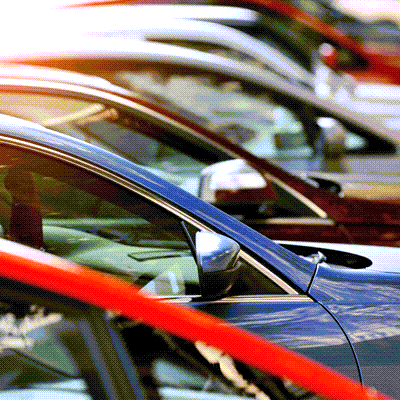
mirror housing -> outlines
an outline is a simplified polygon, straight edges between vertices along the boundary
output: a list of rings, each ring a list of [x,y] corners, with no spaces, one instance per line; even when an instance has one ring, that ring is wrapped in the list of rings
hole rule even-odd
[[[314,176],[312,172],[308,173],[302,173],[299,175],[301,179],[314,186],[335,194],[339,196],[339,197],[343,197],[344,196],[342,186],[340,183],[330,179],[323,178],[318,176]]]
[[[203,200],[212,204],[230,214],[237,215],[250,215],[258,212],[265,207],[265,204],[269,202],[275,202],[278,198],[273,185],[269,182],[256,170],[247,164],[244,160],[237,159],[217,163],[203,169],[201,175],[199,191],[199,197]]]
[[[347,132],[344,126],[334,118],[324,117],[317,118],[317,123],[321,130],[321,147],[320,152],[323,162],[320,168],[321,172],[330,172],[345,173],[347,170],[344,158],[346,151],[346,136]]]
[[[199,270],[199,274],[202,297],[206,299],[213,299],[227,294],[237,280],[239,271],[239,265],[237,261],[240,249],[239,244],[233,240],[225,236],[211,232],[201,231],[197,231],[195,238],[195,243],[196,257]]]
[[[361,70],[366,68],[368,64],[362,59],[358,56],[349,50],[345,49],[338,49],[328,43],[323,43],[319,48],[319,53],[321,58],[325,65],[326,65],[336,72],[343,70]]]

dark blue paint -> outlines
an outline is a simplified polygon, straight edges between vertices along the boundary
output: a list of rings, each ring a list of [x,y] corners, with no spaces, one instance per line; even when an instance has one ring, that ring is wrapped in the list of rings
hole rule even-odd
[[[358,380],[359,376],[356,362],[350,346],[346,337],[332,317],[318,304],[314,302],[301,302],[291,301],[283,302],[270,300],[263,302],[223,303],[197,303],[195,307],[224,319],[232,323],[306,355]]]
[[[362,272],[342,269],[335,269],[328,266],[319,266],[309,294],[319,301],[338,321],[346,333],[355,351],[360,369],[362,381],[367,384],[378,388],[395,397],[399,397],[400,389],[400,380],[398,379],[400,371],[400,274],[382,273],[367,270]]]

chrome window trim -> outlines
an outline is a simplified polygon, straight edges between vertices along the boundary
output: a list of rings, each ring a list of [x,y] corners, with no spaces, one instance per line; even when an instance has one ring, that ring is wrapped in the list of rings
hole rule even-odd
[[[194,137],[198,138],[211,145],[216,147],[233,158],[240,159],[240,155],[216,143],[187,126],[180,123],[144,106],[120,96],[128,96],[128,94],[110,93],[102,89],[91,88],[79,86],[68,83],[60,83],[49,81],[33,82],[29,80],[18,78],[0,78],[0,90],[18,91],[16,89],[17,85],[19,90],[30,90],[35,89],[42,93],[46,93],[52,95],[88,96],[91,101],[102,101],[106,100],[122,107],[128,107],[148,115],[181,130],[189,132]],[[327,213],[309,199],[274,176],[265,171],[260,172],[265,178],[274,182],[292,195],[321,218],[324,219],[328,217]],[[54,93],[48,93],[50,89]]]
[[[73,165],[84,169],[121,186],[135,193],[140,195],[165,209],[184,221],[192,225],[201,230],[213,232],[210,228],[171,204],[158,196],[126,179],[119,176],[98,166],[62,152],[40,145],[28,142],[15,138],[2,136],[0,133],[0,143],[17,146],[22,149],[33,150],[41,154],[49,156],[50,154],[54,158],[61,161],[66,161]],[[299,293],[265,266],[250,255],[241,249],[238,256],[275,283],[290,295],[295,295]]]
[[[270,173],[263,173],[264,177],[280,186],[294,197],[296,198],[310,209],[316,214],[317,214],[319,218],[326,219],[329,215],[317,205],[314,203],[309,199],[279,179],[274,176],[269,174]]]
[[[279,218],[280,217],[276,218],[259,219],[253,220],[246,220],[247,223],[258,224],[256,223],[267,224],[274,224],[281,225],[279,224],[288,225],[315,225],[334,226],[335,222],[329,218],[307,217],[303,217],[295,218],[291,217],[289,218],[285,217]]]
[[[240,296],[236,296],[228,297],[221,299],[213,301],[213,303],[304,303],[315,302],[311,298],[305,295],[293,295],[287,294],[289,295],[258,295]]]
[[[279,277],[271,271],[265,266],[261,263],[256,260],[250,255],[242,250],[241,250],[238,257],[240,257],[254,268],[260,272],[264,275],[270,280],[276,284],[282,289],[286,291],[290,295],[296,295],[300,294]]]

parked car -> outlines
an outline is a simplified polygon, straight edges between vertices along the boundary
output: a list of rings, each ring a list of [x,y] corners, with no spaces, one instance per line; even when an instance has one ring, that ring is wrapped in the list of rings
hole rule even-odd
[[[138,292],[138,288],[103,273],[99,273],[55,257],[0,239],[1,289],[0,337],[2,350],[0,358],[2,382],[0,399],[30,398],[75,399],[204,399],[215,400],[252,398],[278,400],[308,397],[344,400],[349,397],[359,400],[390,400],[390,397],[364,386],[303,357],[200,312],[185,310],[183,306],[157,301]],[[92,290],[88,297],[88,286]]]
[[[105,80],[61,71],[13,66],[0,68],[0,111],[13,116],[23,118],[115,152],[150,169],[171,182],[190,192],[224,209],[273,239],[298,240],[369,244],[385,246],[400,246],[400,212],[398,202],[376,201],[342,198],[339,185],[322,179],[305,181],[257,157],[224,138],[182,117],[138,97],[119,87],[113,87]],[[385,189],[393,197],[398,186],[395,181],[381,183],[380,189]],[[370,180],[365,184],[356,183],[365,190],[372,185]],[[224,162],[213,169],[211,164]],[[233,158],[243,158],[247,164]]]
[[[23,21],[24,31],[29,32],[29,40],[32,44],[27,43],[26,35],[21,35],[19,29],[12,38],[22,38],[23,47],[36,48],[36,43],[47,42],[48,30],[52,30],[52,40],[59,44],[66,40],[80,40],[79,36],[126,38],[133,38],[156,42],[168,43],[214,53],[261,66],[315,91],[318,96],[334,98],[338,103],[355,111],[379,118],[395,135],[400,136],[400,89],[383,85],[360,85],[347,75],[337,73],[318,60],[312,53],[299,56],[308,46],[306,41],[300,43],[293,51],[286,49],[286,44],[280,46],[281,39],[276,39],[270,44],[265,43],[265,37],[261,40],[256,39],[245,33],[230,29],[220,23],[240,28],[252,26],[257,33],[266,23],[263,15],[255,11],[237,7],[219,6],[201,6],[197,5],[183,6],[157,4],[151,5],[86,8],[62,10],[53,10],[52,14],[47,13],[44,22]],[[307,58],[312,69],[310,73],[299,58]],[[3,24],[4,34],[11,34],[13,27]],[[11,52],[16,51],[18,44],[10,42]],[[71,33],[70,22],[74,21],[77,26]],[[287,28],[280,33],[287,41]],[[217,24],[198,20],[222,22]],[[269,27],[275,30],[276,24]],[[149,24],[149,20],[158,22]]]
[[[301,257],[275,243],[233,218],[130,161],[84,142],[42,127],[34,123],[3,115],[0,119],[1,223],[4,237],[32,248],[43,249],[42,258],[52,254],[137,284],[150,294],[171,298],[220,317],[308,356],[389,394],[399,396],[400,387],[397,377],[400,367],[395,355],[400,343],[398,310],[399,286],[399,249],[386,249],[384,259],[359,257],[343,252],[328,253],[326,263],[318,252]],[[134,313],[136,308],[120,297],[127,293],[124,285],[117,287],[114,297],[99,289],[106,284],[95,280],[90,273],[82,273],[88,280],[80,280],[79,269],[72,269],[63,283],[60,270],[50,272],[39,263],[34,271],[11,268],[11,278],[27,279],[26,283],[40,282],[53,290],[65,289],[67,294],[80,293],[88,300],[98,299],[104,308],[122,302]],[[79,318],[74,304],[64,300],[63,304],[89,332],[91,325]],[[392,259],[392,272],[379,270]],[[74,344],[84,360],[90,360],[74,340]],[[171,319],[168,324],[185,326],[177,319]],[[55,351],[63,362],[68,364],[64,357]],[[57,261],[50,257],[49,262],[57,265]],[[5,285],[13,292],[16,286]]]
[[[393,21],[385,20],[366,21],[344,12],[338,3],[327,0],[311,0],[307,1],[297,0],[289,0],[290,3],[319,19],[333,26],[367,46],[377,46],[400,47],[400,30],[398,24]]]
[[[309,47],[318,48],[322,43],[332,44],[328,51],[326,47],[320,52],[327,65],[334,69],[348,73],[359,81],[390,84],[400,84],[399,74],[400,70],[399,57],[399,49],[370,49],[344,33],[337,28],[298,8],[286,1],[280,0],[267,1],[263,0],[241,0],[234,2],[205,0],[196,4],[240,6],[245,6],[260,12],[276,25],[279,26],[279,30],[293,36],[298,40],[307,41]],[[118,0],[111,1],[77,4],[81,7],[117,4],[137,4],[137,0]],[[173,4],[184,4],[189,2],[177,0]]]
[[[372,116],[358,114],[332,100],[319,98],[308,90],[293,84],[272,73],[224,58],[189,49],[164,44],[143,42],[136,40],[94,37],[61,43],[57,40],[23,48],[8,49],[3,45],[0,58],[9,61],[45,65],[102,76],[174,111],[181,113],[247,149],[259,157],[272,160],[288,170],[369,173],[398,173],[400,160],[397,153],[397,137]]]
[[[108,149],[149,168],[166,179],[190,192],[223,208],[273,239],[304,240],[306,234],[308,240],[398,246],[400,242],[398,201],[374,201],[343,198],[340,186],[320,176],[314,180],[294,176],[264,160],[260,159],[226,139],[182,117],[164,109],[102,79],[67,72],[30,67],[4,67],[0,68],[0,112],[32,121]],[[391,199],[397,196],[399,186],[395,180],[378,182],[367,181],[346,182],[347,187],[363,189],[366,197],[370,196],[368,189],[373,184]],[[252,169],[241,161],[229,161],[233,158],[242,158],[256,170]],[[222,161],[226,163],[213,169],[211,165]],[[216,194],[225,196],[225,201],[215,199]],[[233,186],[227,186],[227,182],[231,182]]]
[[[184,18],[184,14],[176,13],[174,9],[161,7],[159,13],[157,5],[154,10],[143,7],[134,8],[130,7],[106,9],[105,8],[89,9],[50,10],[45,16],[47,23],[36,24],[30,37],[29,41],[44,40],[50,28],[53,32],[52,40],[62,42],[66,39],[75,42],[82,36],[87,37],[126,38],[175,44],[221,55],[272,71],[294,82],[298,83],[314,91],[314,76],[299,64],[272,46],[240,31],[223,25],[210,22]],[[24,21],[24,30],[30,30],[31,21]],[[71,21],[75,21],[76,25],[74,31],[69,29]],[[148,21],[150,17],[158,22],[149,25]],[[179,22],[175,21],[178,16],[182,17]],[[190,15],[200,15],[194,11]],[[11,30],[11,27],[7,26],[6,30]]]

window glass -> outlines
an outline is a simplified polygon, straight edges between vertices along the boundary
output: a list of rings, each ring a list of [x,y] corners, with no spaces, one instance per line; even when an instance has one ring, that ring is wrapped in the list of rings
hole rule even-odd
[[[346,131],[345,141],[345,145],[346,151],[355,151],[360,150],[366,147],[367,147],[368,143],[366,139],[360,136],[355,134],[348,131]]]
[[[199,142],[194,135],[187,135],[184,131],[178,134],[152,122],[151,119],[132,114],[125,113],[112,107],[71,98],[22,93],[8,93],[0,92],[0,112],[32,120],[52,129],[90,143],[96,146],[118,154],[149,169],[154,173],[198,197],[200,187],[202,170],[207,166],[229,158],[225,153],[205,143]],[[175,76],[167,87],[160,83],[154,85],[153,94],[160,100],[157,90],[172,89],[176,83],[182,90],[192,84],[197,86],[204,96],[192,94],[193,107],[201,106],[205,110],[204,115],[197,118],[203,124],[261,157],[274,154],[284,159],[287,164],[298,166],[295,156],[308,157],[312,152],[302,128],[302,124],[288,108],[278,104],[263,94],[249,94],[239,83],[230,82],[220,85],[211,79],[201,78],[195,76],[183,77]],[[315,216],[312,211],[284,189],[277,187],[277,201],[261,217],[298,216]],[[224,108],[214,110],[213,101],[213,94]],[[186,97],[173,94],[168,104]],[[236,106],[243,107],[242,113],[230,115]],[[150,75],[147,80],[154,83],[159,81]],[[261,130],[257,131],[252,128],[257,125]],[[210,114],[217,122],[209,119]],[[0,192],[0,198],[6,194]],[[14,104],[19,104],[17,110]],[[193,118],[193,112],[188,118]]]
[[[133,327],[130,321],[120,323],[120,329],[138,369],[139,374],[149,395],[156,398],[155,391],[163,399],[184,399],[235,400],[253,398],[260,400],[293,399],[307,398],[316,399],[313,395],[299,388],[289,381],[275,378],[236,361],[219,349],[200,342],[193,344],[156,330],[139,325]],[[136,342],[142,340],[146,345],[138,349]]]
[[[194,295],[199,294],[199,280],[197,266],[186,236],[179,220],[171,214],[138,196],[106,181],[59,163],[52,163],[18,152],[11,151],[8,155],[15,161],[22,163],[29,158],[27,165],[10,166],[5,163],[0,170],[0,188],[1,198],[0,207],[3,236],[10,239],[60,256],[95,269],[118,275],[135,283],[156,294],[166,296]],[[7,152],[3,152],[1,156],[7,158]]]
[[[143,118],[126,115],[113,108],[107,107],[103,104],[64,97],[22,93],[9,93],[1,92],[0,97],[0,112],[35,122],[52,129],[90,143],[96,146],[120,155],[146,167],[163,178],[183,188],[193,194],[197,196],[201,170],[206,166],[219,160],[210,156],[206,158],[193,148],[180,144],[178,140],[170,139],[171,133]],[[18,109],[14,105],[18,103]]]
[[[269,159],[273,158],[310,157],[314,154],[302,122],[292,110],[272,98],[265,92],[256,92],[249,89],[246,84],[238,80],[224,80],[211,74],[204,73],[200,75],[188,74],[175,75],[171,73],[166,76],[161,74],[154,70],[141,70],[136,73],[131,71],[117,73],[114,77],[118,82],[145,96],[162,98],[180,108],[198,115],[204,126],[237,144],[259,157]]]
[[[62,314],[37,305],[17,304],[1,301],[0,309],[0,399],[10,399],[47,398],[58,399],[72,398],[78,400],[87,400],[91,398],[87,390],[87,385],[81,377],[77,361],[64,340],[65,335],[74,335],[77,331],[72,320]]]

